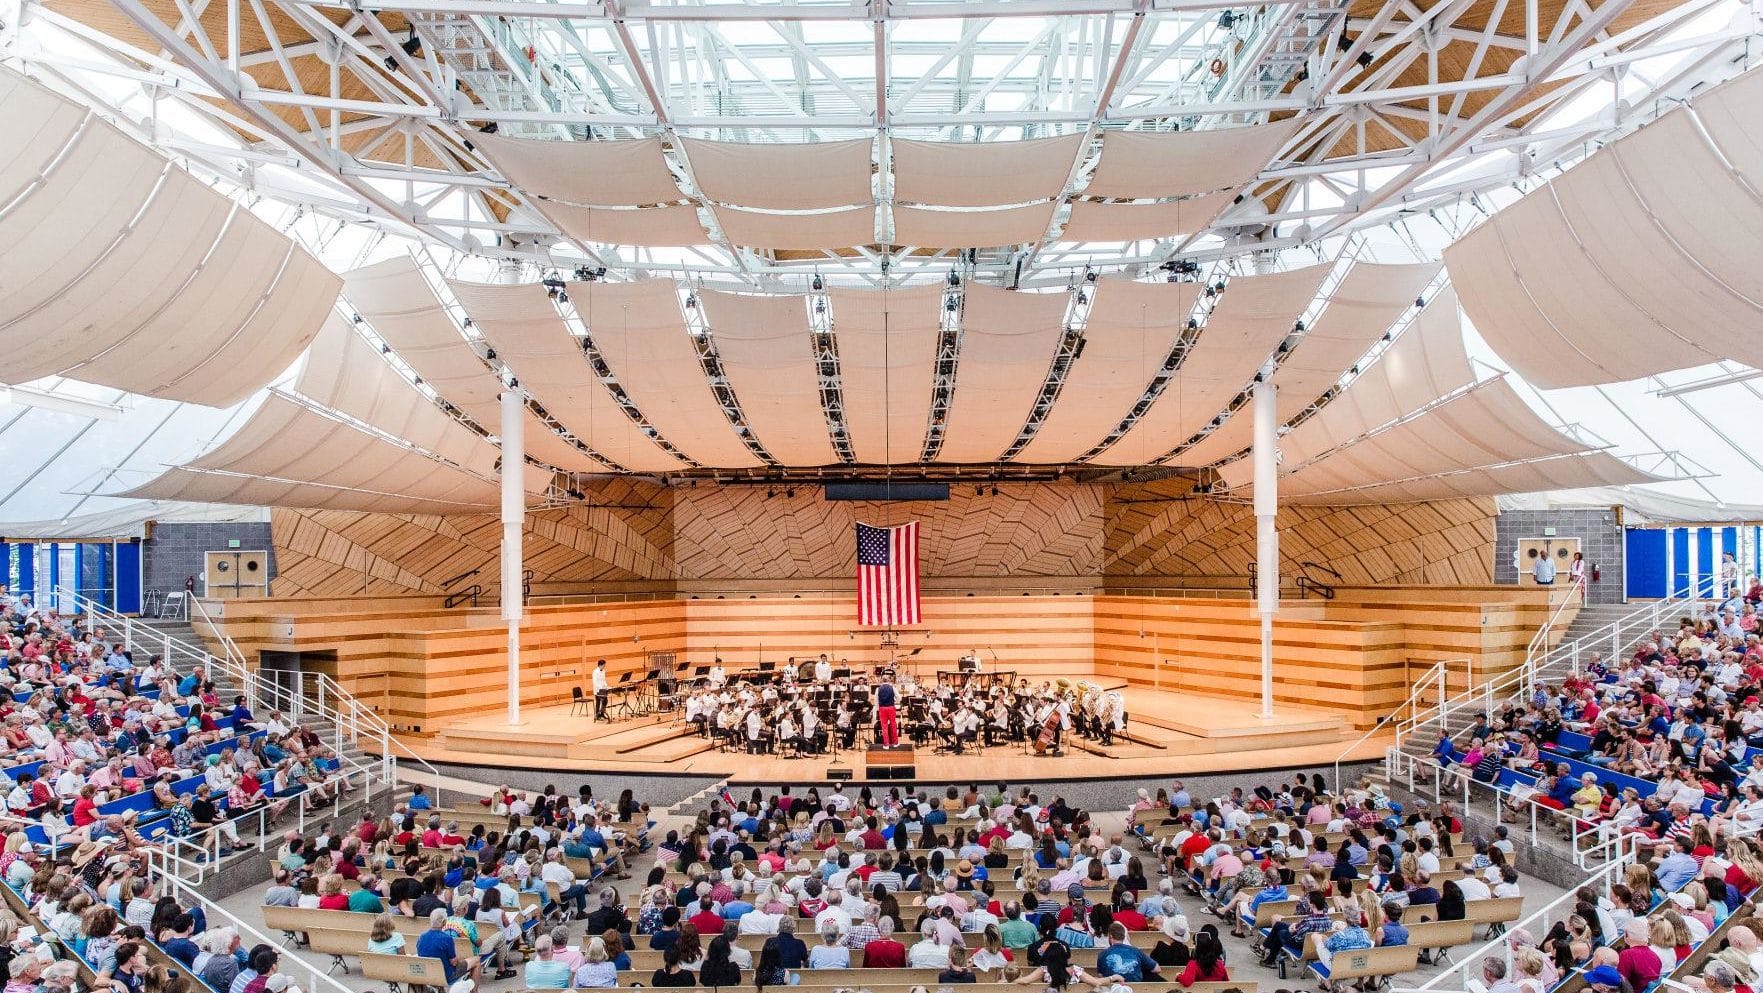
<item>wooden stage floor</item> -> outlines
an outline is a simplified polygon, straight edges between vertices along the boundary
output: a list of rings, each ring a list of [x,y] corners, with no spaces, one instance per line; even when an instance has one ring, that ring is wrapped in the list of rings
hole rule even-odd
[[[1129,718],[1127,733],[1108,748],[1068,734],[1066,754],[1057,757],[1027,754],[1020,745],[1001,745],[957,755],[935,753],[929,746],[917,750],[918,781],[1024,780],[1035,778],[1114,778],[1263,769],[1332,763],[1360,738],[1341,715],[1318,708],[1279,704],[1271,722],[1261,719],[1258,701],[1137,688],[1125,689]],[[431,738],[406,740],[416,752],[431,761],[476,765],[647,774],[681,774],[794,782],[817,782],[829,779],[829,769],[847,769],[855,781],[871,780],[862,749],[802,758],[785,758],[724,751],[690,731],[675,715],[665,714],[613,722],[596,722],[562,706],[524,710],[522,724],[512,729],[501,712],[454,721]],[[1378,759],[1386,742],[1376,737],[1355,747],[1351,759]]]

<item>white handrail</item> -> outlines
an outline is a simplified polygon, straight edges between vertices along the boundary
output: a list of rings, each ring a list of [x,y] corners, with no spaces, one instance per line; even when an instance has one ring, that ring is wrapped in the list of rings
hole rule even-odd
[[[1554,608],[1527,646],[1525,660],[1527,665],[1533,661],[1539,648],[1546,651],[1548,638],[1564,609],[1575,600],[1576,594],[1583,590],[1585,580],[1583,576],[1571,581],[1566,590],[1566,594]]]
[[[1668,612],[1683,604],[1704,600],[1703,591],[1714,594],[1718,581],[1713,577],[1702,577],[1695,587],[1674,591],[1666,598],[1640,606],[1636,610],[1573,641],[1561,644],[1546,654],[1476,687],[1471,687],[1439,707],[1418,712],[1396,726],[1396,739],[1398,745],[1435,723],[1442,724],[1451,710],[1462,710],[1476,706],[1479,698],[1480,709],[1487,712],[1499,700],[1512,696],[1529,696],[1542,673],[1566,663],[1576,672],[1580,654],[1608,641],[1613,658],[1640,636],[1632,632],[1653,630]]]
[[[1512,974],[1513,943],[1508,941],[1486,941],[1474,947],[1460,960],[1419,986],[1395,987],[1390,993],[1456,993],[1472,989],[1469,979],[1479,980],[1482,963],[1489,955],[1504,955],[1508,976]],[[1510,931],[1524,930],[1533,935],[1546,934],[1555,922],[1570,917],[1577,907],[1579,887],[1570,887],[1548,904],[1510,926]],[[1625,850],[1585,880],[1580,886],[1591,885],[1602,891],[1635,859],[1638,842],[1625,845]]]
[[[289,687],[261,670],[254,670],[226,632],[215,622],[200,599],[192,598],[192,624],[198,615],[221,644],[226,657],[216,657],[203,646],[194,645],[150,628],[100,603],[63,588],[59,592],[89,614],[122,629],[124,644],[132,649],[137,641],[148,646],[157,645],[168,660],[180,653],[210,676],[217,669],[238,684],[250,707],[278,710],[297,722],[309,715],[333,725],[338,752],[345,737],[352,743],[378,753],[383,777],[395,785],[399,753],[439,779],[438,771],[393,734],[388,723],[329,676],[322,673],[295,673],[296,685]],[[438,786],[432,796],[438,804],[441,799]]]
[[[311,957],[295,954],[280,941],[272,939],[261,930],[206,897],[198,886],[189,881],[178,869],[189,865],[188,861],[164,849],[142,848],[149,878],[158,881],[164,888],[159,891],[175,897],[182,906],[200,906],[212,927],[219,921],[232,928],[240,935],[243,945],[248,948],[261,944],[275,949],[280,956],[278,968],[280,972],[302,974],[306,981],[296,984],[307,993],[355,993],[351,989],[320,968]]]
[[[1427,691],[1436,678],[1441,706],[1448,698],[1448,672],[1449,660],[1440,660],[1427,670],[1414,684],[1414,688],[1407,699],[1376,723],[1355,741],[1341,752],[1334,764],[1334,780],[1337,793],[1344,790],[1341,774],[1341,764],[1349,754],[1369,740],[1404,712],[1412,709],[1423,693]]]

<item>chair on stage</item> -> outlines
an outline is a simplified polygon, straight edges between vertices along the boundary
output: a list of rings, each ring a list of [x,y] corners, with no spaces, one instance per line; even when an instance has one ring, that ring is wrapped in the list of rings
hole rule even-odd
[[[591,700],[584,692],[580,685],[572,687],[571,700],[572,698],[571,717],[579,710],[582,716],[589,716],[591,712]]]

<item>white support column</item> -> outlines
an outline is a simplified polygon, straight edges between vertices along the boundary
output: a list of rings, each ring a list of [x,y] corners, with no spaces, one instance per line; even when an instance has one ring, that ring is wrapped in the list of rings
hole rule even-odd
[[[507,622],[508,722],[512,725],[520,724],[520,655],[519,628],[523,612],[523,551],[522,547],[525,496],[524,481],[524,403],[516,391],[509,389],[501,393],[501,514],[503,529],[501,548],[501,592],[502,618]]]
[[[1665,530],[1665,567],[1667,582],[1666,600],[1674,598],[1677,591],[1675,573],[1674,528],[1667,526]]]
[[[1689,527],[1687,531],[1687,556],[1686,571],[1688,586],[1688,598],[1693,601],[1699,599],[1699,584],[1700,580],[1699,565],[1700,527]]]
[[[1261,699],[1263,720],[1273,718],[1272,659],[1272,641],[1273,621],[1278,608],[1280,582],[1276,520],[1278,506],[1277,489],[1277,427],[1276,388],[1270,381],[1256,383],[1253,393],[1254,426],[1252,454],[1254,474],[1254,507],[1257,525],[1257,607],[1261,620]]]

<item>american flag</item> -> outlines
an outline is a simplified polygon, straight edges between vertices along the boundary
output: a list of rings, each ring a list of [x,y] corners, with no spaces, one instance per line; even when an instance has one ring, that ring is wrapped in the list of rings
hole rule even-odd
[[[920,623],[918,560],[918,521],[890,528],[880,528],[858,523],[856,527],[859,624],[879,626],[915,625]]]

